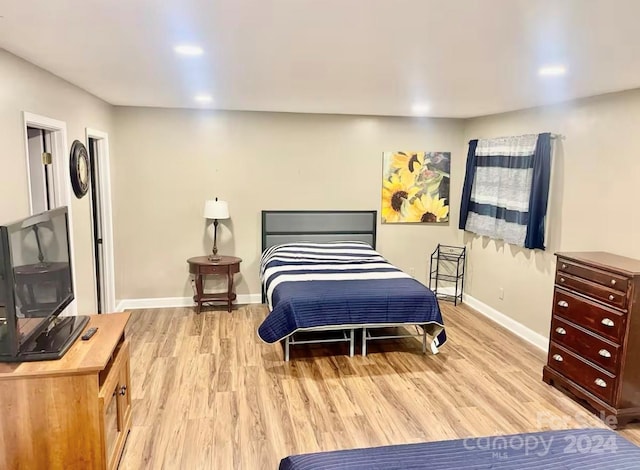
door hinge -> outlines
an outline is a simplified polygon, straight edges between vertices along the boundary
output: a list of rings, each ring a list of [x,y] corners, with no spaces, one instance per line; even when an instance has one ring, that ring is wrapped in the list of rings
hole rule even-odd
[[[42,162],[45,166],[46,165],[52,164],[52,154],[49,152],[43,152],[42,155]]]

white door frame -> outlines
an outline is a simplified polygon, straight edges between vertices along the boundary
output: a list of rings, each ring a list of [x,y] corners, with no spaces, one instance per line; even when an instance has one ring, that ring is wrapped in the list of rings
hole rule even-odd
[[[109,140],[108,133],[96,129],[86,128],[85,131],[87,148],[89,148],[89,138],[97,139],[98,149],[98,153],[97,157],[100,158],[100,164],[99,183],[101,206],[102,228],[104,263],[103,267],[105,292],[103,292],[105,309],[103,313],[108,313],[115,312],[115,280],[112,211],[110,167]],[[94,261],[94,287],[97,283],[95,264],[95,258]],[[96,237],[93,233],[93,223],[92,226],[92,237]]]
[[[52,153],[54,156],[53,165],[55,184],[54,182],[55,207],[68,206],[69,238],[70,259],[74,292],[74,298],[63,314],[77,315],[77,300],[76,296],[77,288],[76,278],[73,221],[72,210],[72,202],[67,140],[67,128],[65,122],[23,111],[25,154],[29,194],[29,209],[31,214],[33,210],[33,203],[31,195],[31,182],[29,174],[28,142],[27,127],[32,127],[51,131],[51,139]]]

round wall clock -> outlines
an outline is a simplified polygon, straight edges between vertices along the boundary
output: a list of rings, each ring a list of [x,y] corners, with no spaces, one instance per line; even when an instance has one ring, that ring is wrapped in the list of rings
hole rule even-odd
[[[72,187],[76,197],[80,199],[86,195],[89,187],[89,174],[90,166],[88,154],[86,148],[79,140],[75,140],[71,146],[70,157],[70,172]]]

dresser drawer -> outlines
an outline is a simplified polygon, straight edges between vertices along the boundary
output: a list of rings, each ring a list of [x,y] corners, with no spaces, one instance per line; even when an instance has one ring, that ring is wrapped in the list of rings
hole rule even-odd
[[[584,279],[572,276],[559,271],[556,275],[556,284],[563,287],[572,289],[616,307],[622,308],[626,308],[627,302],[626,292],[624,293],[593,283]]]
[[[625,315],[591,301],[570,293],[556,287],[554,295],[553,313],[570,321],[578,325],[600,334],[618,344],[623,344],[626,324],[626,317]]]
[[[614,396],[616,383],[616,376],[597,367],[558,345],[552,342],[549,351],[548,366],[607,402],[611,403]]]
[[[612,373],[617,373],[620,358],[621,346],[610,342],[555,315],[552,320],[551,337],[552,341],[576,353],[582,357],[602,367]]]
[[[558,271],[563,271],[564,273],[586,279],[598,284],[626,293],[627,291],[629,281],[626,277],[616,274],[594,268],[589,267],[560,258],[557,267]]]

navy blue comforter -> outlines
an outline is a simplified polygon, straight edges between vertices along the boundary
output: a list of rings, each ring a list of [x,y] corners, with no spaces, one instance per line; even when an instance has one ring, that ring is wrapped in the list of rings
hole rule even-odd
[[[258,329],[259,336],[266,342],[272,343],[280,340],[299,330],[322,327],[345,327],[395,325],[404,323],[426,325],[427,331],[435,336],[432,345],[437,347],[445,343],[446,336],[438,303],[433,292],[404,272],[388,263],[382,256],[365,243],[355,242],[335,243],[300,243],[275,246],[265,251],[261,261],[261,277],[270,312]]]
[[[290,456],[280,462],[279,470],[403,470],[407,469],[444,470],[584,470],[631,470],[640,468],[640,448],[612,431],[603,429],[581,429],[467,439],[348,450]]]

